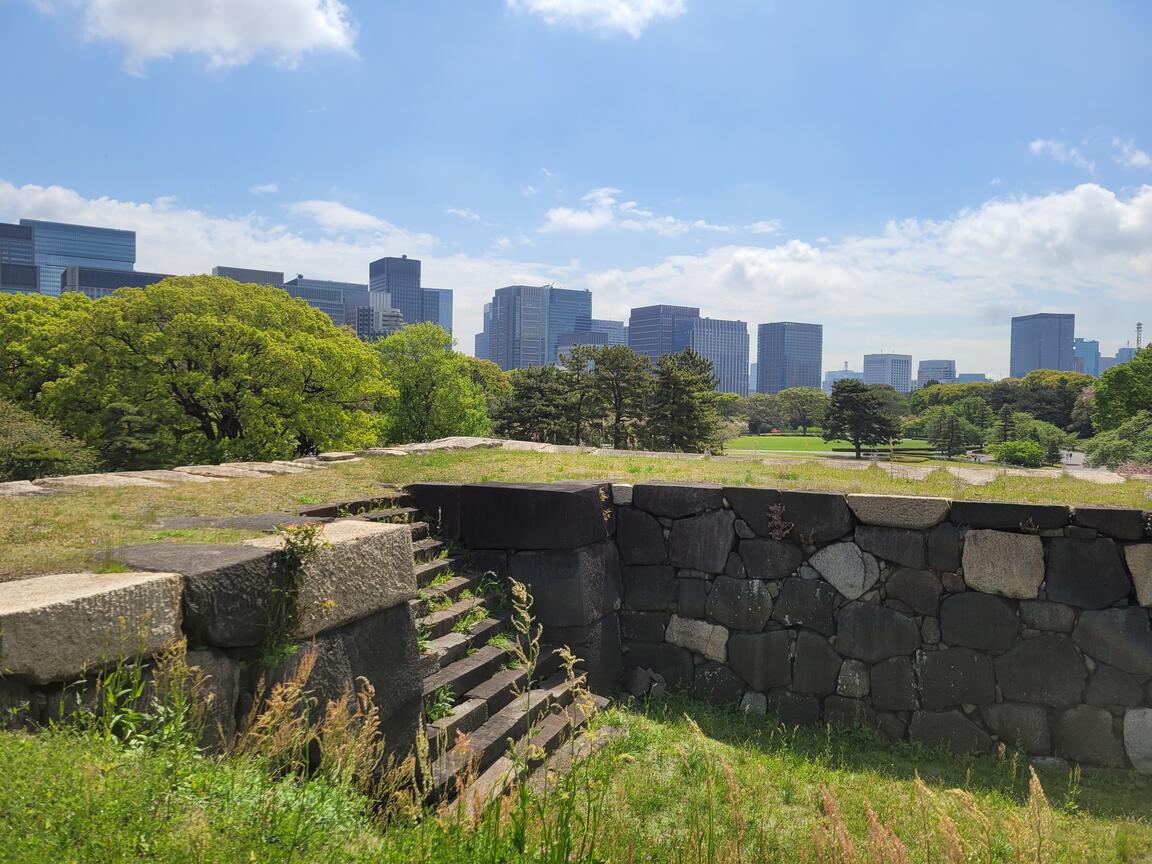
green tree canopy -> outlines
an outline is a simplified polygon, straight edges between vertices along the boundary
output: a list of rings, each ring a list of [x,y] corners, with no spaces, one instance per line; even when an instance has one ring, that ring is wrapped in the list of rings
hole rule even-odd
[[[560,366],[564,374],[562,405],[562,412],[566,420],[567,436],[573,444],[582,445],[591,441],[599,442],[604,420],[605,406],[603,393],[596,385],[596,365],[597,349],[590,346],[577,345],[570,348],[560,357]]]
[[[739,406],[739,416],[746,421],[748,431],[753,434],[768,432],[782,424],[775,394],[753,393],[742,399]]]
[[[1152,408],[1152,346],[1148,346],[1139,352],[1132,360],[1112,367],[1105,371],[1095,385],[1094,410],[1093,419],[1097,428],[1107,431],[1117,428],[1140,412]]]
[[[606,411],[605,426],[606,437],[614,449],[626,449],[634,439],[647,414],[649,394],[652,386],[651,369],[647,356],[637,353],[625,345],[612,345],[596,349],[594,355],[595,367],[593,377],[594,392],[603,403]]]
[[[84,444],[65,435],[52,424],[4,400],[0,400],[0,481],[28,480],[46,476],[81,473],[95,470],[98,464],[97,455]]]
[[[1152,409],[1138,412],[1116,428],[1097,434],[1085,447],[1089,463],[1095,466],[1114,469],[1126,464],[1145,466],[1152,466]]]
[[[689,348],[677,353],[664,355],[658,359],[646,431],[646,440],[652,449],[676,452],[696,452],[719,451],[722,447],[721,427],[722,419],[718,409],[718,397],[712,363]]]
[[[56,379],[70,362],[69,354],[75,346],[70,341],[68,332],[76,320],[90,314],[92,301],[81,293],[68,293],[58,297],[38,294],[0,294],[0,397],[30,410],[34,409],[45,383]]]
[[[830,400],[819,388],[798,387],[784,389],[776,394],[776,406],[782,417],[794,428],[801,428],[805,436],[809,427],[822,422]]]
[[[508,438],[559,444],[573,443],[570,419],[566,412],[568,398],[567,373],[555,365],[514,370],[508,373],[511,388],[510,393],[499,405],[493,419],[496,433]]]
[[[861,458],[863,447],[883,444],[900,436],[901,432],[900,420],[893,410],[893,402],[883,390],[868,386],[853,378],[834,382],[829,407],[824,420],[823,437],[825,441],[844,439],[852,442],[857,459]]]

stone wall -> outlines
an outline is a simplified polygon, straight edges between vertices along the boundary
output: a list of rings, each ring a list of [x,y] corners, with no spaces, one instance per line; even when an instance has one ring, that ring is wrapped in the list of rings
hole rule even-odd
[[[211,701],[209,740],[216,745],[227,741],[252,706],[261,677],[272,683],[292,674],[302,652],[269,669],[261,655],[277,615],[274,608],[285,587],[280,537],[265,537],[235,545],[155,543],[116,549],[113,557],[132,572],[47,575],[0,585],[0,718],[40,724],[59,717],[65,696],[84,701],[92,692],[94,671],[128,654],[151,654],[183,636],[187,640],[189,665],[202,669]],[[410,527],[341,519],[321,526],[322,549],[294,576],[296,611],[280,640],[316,647],[316,663],[309,683],[321,711],[328,700],[342,699],[362,676],[374,686],[385,740],[392,751],[409,750],[415,741],[421,707],[421,681],[415,625],[408,601],[416,596]]]

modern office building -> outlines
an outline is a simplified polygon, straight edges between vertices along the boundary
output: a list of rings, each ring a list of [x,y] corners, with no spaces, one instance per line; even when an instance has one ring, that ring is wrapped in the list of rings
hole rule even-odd
[[[136,237],[133,231],[37,220],[21,219],[20,226],[32,229],[35,258],[34,264],[38,267],[40,294],[59,295],[63,271],[70,266],[80,266],[127,271],[133,271],[136,257]]]
[[[453,291],[449,289],[421,288],[421,299],[422,307],[421,320],[437,324],[451,335],[453,328]]]
[[[284,281],[282,287],[293,297],[302,299],[310,306],[327,314],[337,326],[344,325],[345,321],[346,294],[357,295],[362,294],[366,302],[368,290],[364,284],[329,280],[306,278],[299,273],[294,279]]]
[[[603,344],[612,345],[628,345],[628,328],[625,322],[607,319],[591,319],[591,331],[603,334],[606,340]]]
[[[666,305],[645,306],[631,309],[628,330],[628,346],[637,353],[646,354],[651,362],[655,363],[662,355],[675,352],[676,325],[679,320],[700,318],[700,308]]]
[[[563,289],[549,286],[545,296],[547,325],[546,363],[556,363],[559,357],[560,337],[567,333],[591,331],[591,292],[587,290]]]
[[[958,373],[957,378],[957,383],[987,383],[991,381],[986,373]]]
[[[755,393],[759,392],[758,387],[758,373],[759,363],[751,363],[749,370],[749,393]]]
[[[916,387],[921,388],[931,381],[943,384],[955,383],[957,377],[955,360],[921,360],[918,364],[916,382]]]
[[[0,223],[0,293],[39,293],[39,272],[35,264],[34,232],[30,226]]]
[[[491,355],[489,335],[491,328],[492,302],[484,303],[483,312],[483,320],[482,331],[474,336],[474,355],[477,359],[492,360]]]
[[[373,291],[365,284],[330,280],[310,279],[299,275],[294,279],[286,281],[282,287],[292,296],[305,300],[310,306],[326,313],[337,326],[346,325],[352,327],[359,338],[369,341],[384,337],[399,329],[404,323],[398,311],[393,308],[386,292]]]
[[[742,396],[748,395],[749,337],[746,323],[742,321],[704,318],[684,318],[676,321],[675,338],[673,350],[677,352],[689,348],[712,363],[714,375],[717,381],[716,390],[722,393],[735,393]]]
[[[277,286],[284,285],[284,272],[224,266],[215,266],[212,270],[212,276],[229,278],[235,281],[248,284],[259,284]]]
[[[485,309],[485,332],[478,337],[478,346],[486,349],[488,358],[505,370],[552,364],[557,361],[563,335],[591,332],[591,293],[585,290],[559,289],[551,285],[539,286],[514,285],[496,290],[489,310]]]
[[[404,256],[398,257],[383,257],[369,264],[369,287],[373,292],[386,291],[391,299],[392,308],[398,309],[407,324],[426,322],[436,323],[451,333],[452,328],[453,291],[447,289],[423,288],[421,284],[421,261]]]
[[[149,286],[168,278],[172,274],[151,273],[139,271],[128,271],[87,267],[71,266],[64,269],[59,288],[59,293],[82,293],[93,299],[111,296],[118,288],[140,288]]]
[[[1043,369],[1070,371],[1075,369],[1073,346],[1075,323],[1075,316],[1071,314],[1041,313],[1011,318],[1010,376],[1014,378],[1022,377],[1032,371]]]
[[[899,392],[908,394],[912,389],[912,379],[911,375],[912,363],[911,355],[886,353],[864,355],[864,384],[880,384],[889,385]]]
[[[842,380],[855,380],[864,381],[864,376],[863,372],[856,371],[847,369],[847,363],[843,370],[832,370],[825,372],[822,388],[826,394],[831,394],[835,382]]]
[[[1094,376],[1098,376],[1100,372],[1100,358],[1099,341],[1086,339],[1077,337],[1073,339],[1073,354],[1075,371]]]
[[[1136,349],[1130,346],[1125,346],[1117,349],[1114,359],[1114,365],[1116,365],[1128,362],[1134,359],[1137,353]]]
[[[774,322],[758,325],[757,361],[758,369],[757,393],[776,393],[784,389],[796,387],[808,387],[817,388],[821,386],[822,354],[822,325],[796,322]]]

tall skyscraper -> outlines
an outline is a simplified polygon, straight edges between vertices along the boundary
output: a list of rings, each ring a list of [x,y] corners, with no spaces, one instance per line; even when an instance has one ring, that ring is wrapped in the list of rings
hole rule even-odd
[[[958,373],[957,378],[957,383],[985,383],[991,381],[985,373]]]
[[[662,355],[676,351],[674,346],[677,322],[684,319],[700,318],[699,308],[667,305],[644,306],[631,309],[628,330],[628,346],[637,353],[646,354],[651,362],[655,363]]]
[[[488,357],[506,370],[546,365],[556,362],[559,354],[561,337],[566,334],[590,331],[591,317],[591,292],[584,290],[560,289],[550,285],[542,286],[515,285],[497,289],[493,298],[487,332]]]
[[[1016,378],[1022,377],[1032,371],[1040,369],[1071,371],[1075,369],[1073,346],[1075,319],[1073,314],[1040,313],[1026,316],[1012,317],[1011,325],[1010,376]]]
[[[247,284],[261,284],[277,286],[284,285],[284,272],[225,266],[215,266],[212,270],[212,275],[231,279],[235,281]]]
[[[545,296],[547,324],[546,363],[556,363],[559,357],[560,338],[563,334],[591,330],[591,292],[587,290],[562,289],[549,286]]]
[[[1094,376],[1100,376],[1100,353],[1098,340],[1090,340],[1077,337],[1073,339],[1073,354],[1075,371]]]
[[[758,374],[757,391],[761,393],[776,393],[784,389],[796,387],[808,387],[819,388],[821,384],[822,356],[822,325],[796,322],[773,322],[759,325],[757,353]]]
[[[421,282],[421,261],[405,257],[385,257],[369,263],[369,286],[372,291],[386,291],[391,299],[392,307],[399,310],[407,324],[433,322],[451,333],[453,317],[453,292],[449,289],[423,288]]]
[[[0,293],[39,293],[39,272],[35,264],[35,254],[33,229],[29,226],[0,223]]]
[[[842,380],[864,380],[864,372],[845,369],[841,370],[830,370],[825,373],[822,388],[826,394],[831,394],[835,382]]]
[[[1114,365],[1125,363],[1134,359],[1137,353],[1136,349],[1130,346],[1123,346],[1125,347],[1118,348],[1115,355],[1115,361]]]
[[[628,345],[628,328],[625,322],[607,319],[591,319],[591,332],[604,334],[606,341],[602,344],[613,345]]]
[[[483,312],[483,324],[482,331],[475,335],[474,355],[478,359],[491,360],[490,340],[489,336],[491,328],[492,306],[492,302],[484,303]]]
[[[742,321],[701,318],[684,318],[676,322],[674,352],[690,348],[713,364],[713,371],[717,381],[716,391],[723,393],[735,393],[745,397],[748,393],[749,337],[746,323]]]
[[[64,268],[70,266],[79,266],[128,271],[134,270],[136,254],[136,237],[133,231],[37,220],[22,219],[19,225],[33,229],[35,264],[39,269],[40,294],[59,295]]]
[[[759,392],[758,373],[759,363],[751,363],[749,370],[749,393],[755,393]]]
[[[436,323],[451,335],[453,327],[453,291],[449,289],[421,288],[421,295],[422,311],[421,320]]]
[[[60,293],[82,293],[93,299],[110,296],[118,289],[123,287],[136,288],[146,287],[158,283],[172,274],[166,274],[71,266],[65,269],[62,275]]]
[[[954,360],[921,360],[918,364],[916,383],[917,388],[923,387],[930,381],[935,381],[942,384],[956,383],[956,365]]]
[[[327,314],[337,326],[346,324],[345,305],[367,305],[368,287],[360,283],[355,283],[308,278],[299,274],[293,279],[283,282],[283,288],[293,297],[302,299],[310,306]]]
[[[912,363],[911,355],[882,353],[876,354],[864,355],[864,384],[887,384],[902,393],[909,393],[912,389],[912,379],[911,375]]]

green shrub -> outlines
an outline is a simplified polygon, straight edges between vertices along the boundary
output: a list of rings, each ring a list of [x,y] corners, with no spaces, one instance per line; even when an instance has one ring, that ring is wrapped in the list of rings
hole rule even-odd
[[[1152,465],[1152,411],[1146,410],[1137,413],[1130,419],[1114,429],[1098,434],[1085,445],[1089,464],[1114,469],[1124,464]]]
[[[0,399],[0,481],[34,479],[45,476],[84,473],[96,469],[98,461],[93,451],[85,445],[65,435],[51,423]]]
[[[993,445],[989,448],[998,462],[1027,467],[1040,467],[1044,464],[1045,454],[1045,448],[1040,443],[1030,440],[1012,440]]]

